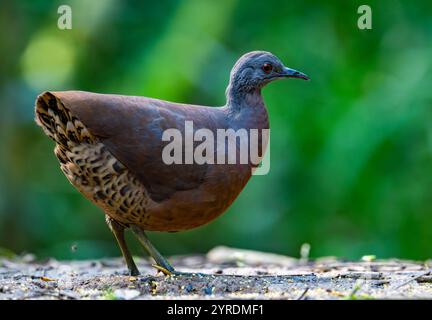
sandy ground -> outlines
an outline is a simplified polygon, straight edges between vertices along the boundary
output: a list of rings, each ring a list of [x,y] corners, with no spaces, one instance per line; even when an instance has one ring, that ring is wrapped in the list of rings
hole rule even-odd
[[[195,275],[167,276],[157,273],[148,260],[135,258],[142,275],[135,277],[128,276],[121,258],[86,261],[57,261],[53,259],[46,261],[37,261],[30,255],[12,259],[0,258],[0,299],[307,299],[432,299],[432,275],[429,262],[421,262],[394,260],[350,261],[343,261],[330,257],[309,261],[272,254],[221,247],[217,247],[205,255],[172,257],[171,261],[179,271],[203,273]]]

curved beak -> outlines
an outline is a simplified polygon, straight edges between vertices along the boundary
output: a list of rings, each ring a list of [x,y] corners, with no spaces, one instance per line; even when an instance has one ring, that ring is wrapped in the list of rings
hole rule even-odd
[[[294,78],[298,78],[306,80],[307,80],[311,79],[305,74],[296,70],[285,67],[284,66],[283,71],[280,75],[281,77]]]

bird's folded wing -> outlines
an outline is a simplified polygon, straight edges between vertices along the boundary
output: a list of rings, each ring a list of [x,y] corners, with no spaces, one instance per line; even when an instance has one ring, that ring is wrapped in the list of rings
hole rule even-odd
[[[207,170],[207,165],[189,164],[181,164],[166,165],[162,159],[162,150],[169,142],[161,141],[164,130],[177,127],[184,135],[185,120],[193,120],[195,125],[202,127],[206,126],[213,127],[217,117],[211,108],[177,104],[150,98],[92,93],[76,91],[64,91],[62,92],[51,92],[67,109],[85,125],[90,132],[106,145],[109,151],[141,181],[154,201],[159,202],[169,198],[176,192],[198,188],[204,181]]]

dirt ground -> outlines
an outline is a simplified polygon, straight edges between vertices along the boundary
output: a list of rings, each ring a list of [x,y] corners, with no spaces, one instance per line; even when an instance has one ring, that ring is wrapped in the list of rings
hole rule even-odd
[[[171,261],[179,271],[203,273],[194,275],[166,276],[157,273],[148,260],[135,258],[142,275],[135,277],[128,276],[121,258],[86,261],[57,261],[53,259],[45,261],[37,261],[30,255],[12,259],[0,258],[0,299],[395,299],[432,299],[432,275],[429,262],[421,262],[394,260],[376,260],[372,257],[366,257],[361,261],[343,261],[329,257],[310,261],[272,254],[221,247],[217,247],[204,255],[172,257]]]

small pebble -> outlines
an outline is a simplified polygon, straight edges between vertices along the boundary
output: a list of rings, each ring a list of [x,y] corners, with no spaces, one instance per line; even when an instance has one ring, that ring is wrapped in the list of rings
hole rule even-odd
[[[211,295],[213,292],[213,288],[211,287],[205,287],[203,290],[206,295]]]

